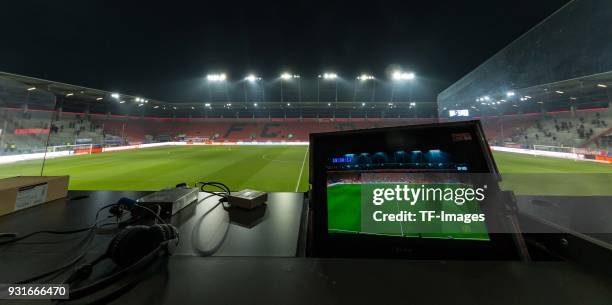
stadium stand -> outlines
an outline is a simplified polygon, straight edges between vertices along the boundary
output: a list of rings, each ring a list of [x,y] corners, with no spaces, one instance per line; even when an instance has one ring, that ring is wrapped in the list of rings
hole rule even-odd
[[[107,146],[173,141],[264,142],[308,141],[310,133],[363,129],[427,123],[436,121],[428,118],[395,118],[353,119],[346,118],[328,119],[300,118],[280,119],[159,118],[75,113],[61,113],[51,122],[49,114],[44,111],[24,111],[17,109],[5,109],[3,116],[6,126],[2,142],[3,154],[43,151],[48,136],[49,146],[84,144],[96,144]],[[581,110],[574,113],[569,112],[534,113],[517,115],[485,116],[479,118],[483,125],[487,139],[492,145],[503,146],[516,145],[532,149],[534,145],[543,145],[585,148],[609,149],[610,145],[609,136],[612,131],[612,115],[608,109],[601,110]]]

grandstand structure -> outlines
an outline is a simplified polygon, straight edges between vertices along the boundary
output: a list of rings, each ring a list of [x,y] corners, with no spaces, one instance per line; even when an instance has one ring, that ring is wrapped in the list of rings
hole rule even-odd
[[[482,120],[490,141],[502,145],[506,144],[527,147],[541,145],[601,150],[609,150],[612,146],[612,65],[612,42],[609,38],[612,33],[612,29],[608,26],[612,10],[611,2],[604,0],[576,0],[570,2],[438,95],[438,114],[441,119],[450,120],[469,118],[478,118]],[[454,115],[460,112],[468,116]]]
[[[441,93],[435,101],[413,95],[409,79],[403,86],[367,75],[358,77],[338,87],[338,80],[326,81],[320,76],[298,76],[267,82],[255,77],[222,84],[210,84],[197,103],[181,103],[164,101],[6,73],[0,73],[0,155],[9,155],[48,152],[52,146],[92,145],[92,152],[101,147],[177,141],[210,143],[261,142],[306,142],[310,133],[404,125],[466,119],[481,119],[489,144],[531,149],[536,145],[543,147],[560,147],[558,151],[566,151],[569,147],[606,155],[612,150],[612,50],[612,28],[606,26],[612,13],[612,5],[606,0],[575,0],[568,4]]]

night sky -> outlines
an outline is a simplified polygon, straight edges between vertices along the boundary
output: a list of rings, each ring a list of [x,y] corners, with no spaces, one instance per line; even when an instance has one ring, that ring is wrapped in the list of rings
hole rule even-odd
[[[0,70],[9,72],[172,102],[195,102],[205,75],[210,72],[226,72],[230,79],[241,79],[250,71],[267,79],[275,78],[286,69],[307,78],[314,78],[323,71],[332,70],[349,80],[366,71],[384,79],[388,70],[396,66],[415,72],[425,85],[419,96],[435,98],[437,94],[566,3],[566,0],[402,1],[248,1],[243,3],[231,1],[184,2],[176,1],[80,1],[19,1],[3,2],[0,8]]]

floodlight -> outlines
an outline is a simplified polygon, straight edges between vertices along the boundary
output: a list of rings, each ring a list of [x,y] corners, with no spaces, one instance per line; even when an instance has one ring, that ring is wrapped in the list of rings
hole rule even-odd
[[[226,80],[226,74],[224,73],[220,73],[222,74],[211,74],[207,75],[207,80],[213,82],[221,82]]]
[[[157,105],[152,108],[155,109],[159,108],[159,106]]]
[[[97,101],[103,100],[103,98],[101,97],[96,98]]]
[[[374,76],[366,74],[363,74],[359,76],[358,75],[357,80],[364,81],[371,80],[375,79]]]
[[[416,102],[411,102],[410,101],[409,106],[413,107],[416,106]]]
[[[291,104],[289,103],[285,104],[288,106],[291,106]]]
[[[335,73],[324,73],[323,76],[324,79],[329,80],[333,80],[337,79],[337,74]]]
[[[601,84],[597,84],[597,86],[603,88],[607,88],[607,85]]]
[[[289,72],[285,72],[281,74],[280,78],[284,80],[295,79],[300,78],[300,75],[293,74],[287,73]]]
[[[207,107],[211,107],[211,104],[209,103],[205,103],[204,106]]]
[[[31,87],[26,90],[28,91],[32,91],[36,89],[36,87]]]
[[[331,106],[331,103],[327,103],[327,106]]]
[[[367,104],[364,102],[362,102],[361,105],[363,107]]]
[[[515,96],[515,92],[513,91],[508,91],[506,94],[507,97],[511,97]]]
[[[112,98],[119,99],[120,97],[121,96],[117,93],[112,93],[111,96]]]
[[[489,96],[485,96],[482,98],[486,101],[489,101],[490,99],[490,97]]]
[[[254,103],[253,106],[256,107],[258,106],[258,103]]]
[[[125,100],[122,100],[118,103],[123,104],[125,103]]]
[[[555,92],[559,94],[563,94],[565,92],[558,90],[556,91]]]
[[[412,80],[415,78],[415,74],[411,72],[404,72],[397,70],[392,73],[392,79],[395,80]]]
[[[70,93],[66,94],[66,97],[69,97],[75,95],[73,93]]]
[[[249,75],[245,77],[245,80],[250,82],[254,82],[263,79],[260,77],[258,77],[252,74],[249,74]]]

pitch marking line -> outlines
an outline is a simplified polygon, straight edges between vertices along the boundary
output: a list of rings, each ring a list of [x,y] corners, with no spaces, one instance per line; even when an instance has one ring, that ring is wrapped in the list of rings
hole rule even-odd
[[[295,192],[297,192],[300,184],[304,167],[306,159],[306,157],[308,153],[308,147],[305,152],[303,160],[300,171],[299,177],[296,185]]]

